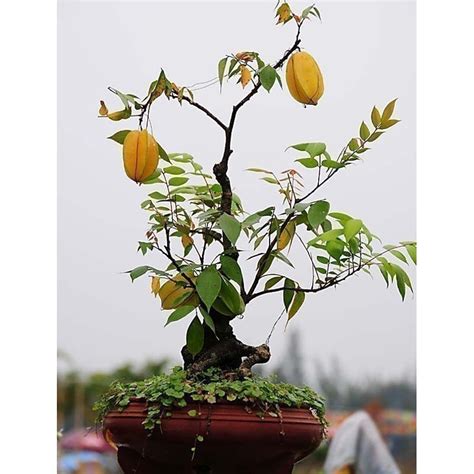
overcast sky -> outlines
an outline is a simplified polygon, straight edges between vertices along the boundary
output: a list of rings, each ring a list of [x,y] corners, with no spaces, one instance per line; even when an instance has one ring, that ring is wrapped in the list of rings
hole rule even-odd
[[[294,40],[294,25],[274,26],[273,3],[189,3],[175,1],[171,3],[68,2],[59,4],[59,304],[58,347],[69,354],[77,367],[85,371],[108,369],[126,361],[139,362],[149,359],[167,357],[178,362],[187,324],[184,320],[164,329],[165,314],[150,293],[148,278],[133,283],[121,272],[142,264],[156,264],[156,257],[136,254],[137,241],[144,238],[147,216],[139,207],[153,187],[137,187],[123,172],[120,146],[105,138],[118,130],[137,127],[132,121],[119,123],[96,119],[99,99],[105,99],[112,110],[120,106],[107,90],[107,85],[142,96],[162,66],[170,78],[178,84],[191,84],[214,77],[218,60],[227,53],[257,49],[266,61],[274,63]],[[340,173],[317,196],[330,200],[332,208],[360,218],[387,243],[415,239],[415,2],[332,2],[318,2],[324,22],[304,25],[302,46],[319,61],[327,89],[317,108],[304,108],[290,97],[286,87],[258,94],[241,112],[236,128],[230,170],[233,185],[249,213],[273,203],[275,197],[270,188],[244,169],[252,166],[271,168],[278,171],[288,168],[297,156],[283,150],[292,143],[323,140],[334,154],[357,132],[361,119],[368,119],[373,104],[382,106],[395,97],[399,98],[396,114],[403,121],[373,145],[364,162]],[[315,359],[325,363],[337,356],[345,370],[355,378],[368,375],[397,376],[415,369],[415,300],[410,296],[402,303],[395,288],[387,290],[378,273],[373,280],[364,273],[331,290],[309,297],[301,312],[292,320],[289,328],[301,332],[307,374],[313,376]],[[169,151],[189,152],[208,169],[221,157],[222,131],[197,110],[161,99],[152,112],[155,137]],[[265,339],[281,307],[280,296],[266,296],[250,305],[244,319],[235,321],[236,334],[246,343],[261,344]],[[220,96],[218,86],[197,92],[196,98],[226,120],[231,106],[243,96],[240,86],[228,83]],[[271,341],[273,358],[268,366],[276,366],[284,356],[287,337],[280,324]],[[300,280],[309,277],[309,269],[298,272]],[[305,265],[304,256],[297,254],[295,259]]]

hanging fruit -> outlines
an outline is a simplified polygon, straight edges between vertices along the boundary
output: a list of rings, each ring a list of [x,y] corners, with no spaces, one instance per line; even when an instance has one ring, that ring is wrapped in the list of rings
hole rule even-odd
[[[158,145],[154,137],[145,130],[135,130],[128,133],[123,144],[123,157],[125,172],[129,178],[138,183],[142,183],[154,173],[158,164],[159,156],[159,150]]]
[[[306,105],[316,105],[323,94],[324,90],[324,84],[322,75],[318,65],[312,56],[308,52],[301,51],[293,54],[288,61],[286,71],[286,82],[291,95],[297,101]]]

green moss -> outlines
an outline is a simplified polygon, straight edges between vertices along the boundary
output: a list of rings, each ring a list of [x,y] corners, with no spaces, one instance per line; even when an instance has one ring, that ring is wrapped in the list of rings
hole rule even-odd
[[[279,416],[280,407],[310,408],[325,426],[327,424],[324,415],[324,399],[308,387],[299,387],[284,383],[279,383],[271,378],[264,378],[256,376],[242,380],[229,380],[223,377],[219,369],[210,369],[196,377],[190,378],[182,367],[176,367],[168,374],[161,374],[135,383],[126,383],[114,382],[109,389],[95,405],[94,409],[97,413],[97,422],[101,423],[108,412],[114,409],[123,409],[128,405],[131,398],[136,397],[149,401],[148,415],[144,423],[146,428],[153,429],[160,421],[163,416],[170,416],[173,407],[185,407],[191,402],[200,402],[212,404],[222,401],[234,402],[244,404],[251,408],[258,416]],[[189,416],[196,416],[195,410],[189,410]]]

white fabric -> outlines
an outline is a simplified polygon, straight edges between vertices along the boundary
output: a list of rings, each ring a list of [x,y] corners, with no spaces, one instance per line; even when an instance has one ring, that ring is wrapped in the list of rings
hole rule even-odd
[[[396,465],[385,444],[376,426],[368,414],[363,411],[358,411],[346,419],[337,430],[330,444],[327,458],[324,467],[325,474],[332,474],[339,469],[350,464],[355,467],[356,474],[400,474],[400,470]]]

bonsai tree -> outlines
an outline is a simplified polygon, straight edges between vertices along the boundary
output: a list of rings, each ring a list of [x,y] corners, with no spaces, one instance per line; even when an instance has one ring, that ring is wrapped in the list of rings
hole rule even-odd
[[[393,117],[396,99],[381,108],[373,107],[369,119],[362,121],[355,135],[346,140],[340,150],[329,150],[321,140],[294,144],[288,136],[288,151],[295,163],[283,170],[268,169],[267,163],[256,162],[249,172],[269,186],[268,191],[274,193],[275,204],[264,209],[246,208],[234,189],[229,171],[233,156],[233,137],[238,131],[239,112],[259,93],[269,93],[276,87],[283,87],[283,68],[287,87],[292,97],[306,107],[309,115],[319,113],[317,105],[324,92],[323,76],[316,61],[304,48],[300,33],[310,20],[321,18],[318,10],[313,4],[296,15],[288,3],[279,2],[276,11],[277,24],[295,28],[294,43],[274,62],[270,62],[256,51],[230,52],[218,61],[216,77],[206,82],[191,86],[183,86],[167,77],[164,70],[151,83],[144,98],[109,88],[124,104],[121,110],[110,113],[102,100],[99,115],[115,121],[131,120],[135,124],[108,137],[122,146],[125,172],[130,179],[151,189],[141,207],[148,215],[148,229],[138,248],[148,259],[146,264],[129,271],[132,281],[144,275],[151,277],[151,289],[168,315],[166,325],[186,318],[189,322],[181,352],[187,374],[192,377],[215,367],[228,381],[251,377],[252,366],[270,360],[268,341],[258,346],[250,346],[236,337],[232,325],[234,318],[243,316],[256,298],[280,298],[287,323],[298,313],[305,301],[361,272],[379,273],[388,286],[395,284],[403,300],[408,290],[413,291],[411,281],[403,266],[416,261],[416,243],[411,241],[402,241],[393,245],[384,245],[360,218],[332,208],[330,202],[318,196],[320,189],[338,174],[349,172],[384,134],[399,121]],[[175,101],[182,106],[182,114],[189,107],[199,110],[204,120],[210,120],[222,131],[224,142],[222,154],[203,166],[189,153],[171,153],[164,148],[180,146],[166,143],[166,137],[153,137],[151,111],[163,100]],[[194,95],[202,87],[223,87],[235,80],[243,90],[242,99],[230,109],[228,119],[220,118]],[[276,269],[277,262],[293,268],[292,251],[297,246],[303,247],[307,266],[296,269],[301,278],[295,279]]]

